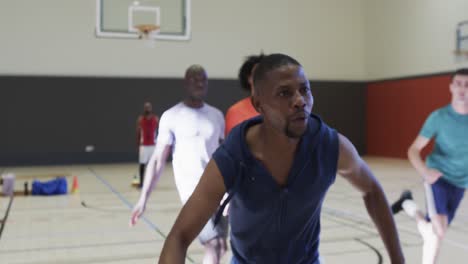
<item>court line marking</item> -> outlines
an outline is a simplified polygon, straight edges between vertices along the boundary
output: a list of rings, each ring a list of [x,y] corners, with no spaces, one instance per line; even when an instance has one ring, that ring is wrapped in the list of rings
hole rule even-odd
[[[357,241],[362,244],[368,247],[373,251],[375,252],[378,258],[378,264],[382,264],[383,263],[383,259],[382,255],[378,249],[369,243],[359,238],[356,238],[353,240]]]
[[[324,206],[323,205],[323,209],[324,209],[333,215],[334,214],[339,215],[346,216],[357,221],[361,223],[364,221],[368,223],[369,223],[373,222],[361,215],[361,214],[349,212],[349,211],[335,209]],[[455,247],[468,251],[468,246],[465,245],[459,242],[452,240],[448,238],[444,238],[444,243],[447,243]],[[418,231],[415,231],[416,228],[411,229],[403,226],[398,226],[397,229],[416,236],[421,237],[421,236]]]
[[[135,231],[129,230],[122,230],[121,228],[117,229],[110,229],[103,231],[102,228],[98,228],[90,231],[59,232],[49,233],[38,233],[31,235],[31,234],[15,236],[9,235],[8,237],[8,241],[23,240],[39,240],[43,239],[46,240],[50,238],[60,238],[72,236],[76,238],[79,237],[90,237],[98,235],[119,235],[119,236],[124,234],[135,233]],[[162,241],[164,240],[159,238],[155,241]]]
[[[0,235],[0,239],[1,239],[4,228],[6,225],[8,218],[11,207],[12,204],[14,199],[14,195],[9,195],[10,199],[4,216],[2,220],[1,219]]]
[[[0,250],[1,253],[6,254],[11,254],[27,252],[38,251],[62,250],[84,249],[87,248],[98,248],[102,247],[115,246],[127,245],[130,243],[127,241],[123,242],[116,242],[100,243],[88,244],[84,244],[73,246],[62,246],[40,247],[32,248],[18,249],[4,250]],[[139,241],[132,241],[131,243],[132,245],[137,244],[145,244],[152,243],[159,240],[143,240]]]
[[[133,205],[118,191],[103,178],[98,174],[90,167],[88,167],[88,170],[99,180],[112,192],[127,206],[130,211],[133,209]],[[141,220],[143,220],[151,229],[155,231],[165,239],[168,237],[154,224],[148,219],[144,216],[141,216]],[[187,254],[186,257],[191,263],[195,263],[193,259]]]

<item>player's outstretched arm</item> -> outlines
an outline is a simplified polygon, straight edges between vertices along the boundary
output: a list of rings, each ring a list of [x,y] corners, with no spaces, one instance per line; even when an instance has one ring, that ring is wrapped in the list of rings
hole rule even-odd
[[[374,176],[365,162],[361,158],[352,144],[346,137],[339,135],[339,149],[338,174],[345,178],[357,189],[362,192],[367,211],[375,224],[385,245],[392,263],[404,263],[404,258],[400,244],[394,220],[384,193],[382,188],[377,180]]]
[[[134,226],[138,220],[143,214],[145,210],[147,201],[149,197],[160,177],[164,169],[167,158],[171,150],[171,145],[167,145],[162,148],[162,150],[156,149],[152,155],[146,167],[144,181],[139,199],[132,210],[130,222],[130,226]]]

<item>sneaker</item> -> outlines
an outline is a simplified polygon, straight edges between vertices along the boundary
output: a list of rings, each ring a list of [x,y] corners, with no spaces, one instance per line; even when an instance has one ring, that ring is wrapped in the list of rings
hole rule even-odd
[[[406,200],[413,200],[413,199],[411,191],[407,190],[403,191],[403,192],[398,200],[392,204],[391,209],[393,214],[397,214],[398,213],[403,209],[402,206],[403,202]]]
[[[132,181],[132,185],[140,185],[140,181],[138,176],[136,175],[135,174]]]

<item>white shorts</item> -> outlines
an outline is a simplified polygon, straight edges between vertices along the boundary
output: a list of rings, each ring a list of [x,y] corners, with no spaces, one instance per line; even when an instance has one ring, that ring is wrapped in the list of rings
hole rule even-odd
[[[139,163],[142,164],[147,164],[149,161],[155,149],[155,146],[153,145],[145,146],[141,145],[139,149]]]
[[[204,245],[211,240],[217,238],[221,238],[226,239],[228,234],[228,219],[227,217],[222,215],[219,220],[218,224],[215,227],[214,222],[214,220],[215,216],[212,216],[202,230],[198,236],[198,238],[202,245]]]

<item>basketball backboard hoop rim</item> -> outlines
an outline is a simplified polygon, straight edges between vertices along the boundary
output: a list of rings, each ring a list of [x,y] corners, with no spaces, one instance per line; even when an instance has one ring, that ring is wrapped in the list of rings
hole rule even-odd
[[[138,32],[139,30],[134,26],[137,26],[133,24],[133,15],[135,11],[146,12],[152,12],[155,14],[155,18],[154,25],[158,27],[161,25],[160,20],[160,8],[158,7],[135,6],[130,6],[128,9],[128,31],[133,32]]]
[[[171,34],[156,34],[150,37],[156,40],[184,41],[188,41],[191,37],[191,0],[185,0],[184,17],[183,15],[184,20],[183,22],[185,30],[183,34],[179,35]],[[102,4],[101,0],[96,0],[96,16],[95,33],[96,37],[103,38],[117,38],[138,39],[139,37],[138,32],[131,33],[123,32],[109,32],[101,30],[101,24]]]

